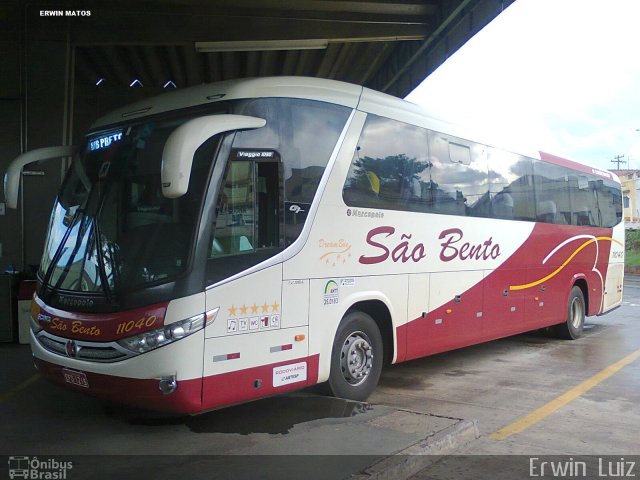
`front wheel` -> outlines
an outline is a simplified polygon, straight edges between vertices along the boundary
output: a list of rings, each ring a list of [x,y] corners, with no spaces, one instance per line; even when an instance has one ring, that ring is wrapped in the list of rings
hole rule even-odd
[[[583,291],[579,287],[574,286],[571,291],[569,298],[567,312],[567,317],[564,323],[552,327],[552,331],[555,336],[564,339],[573,340],[578,338],[582,335],[586,313],[586,309]]]
[[[358,311],[354,311],[347,314],[342,320],[334,340],[331,358],[331,368],[329,380],[329,386],[334,396],[353,400],[362,401],[366,400],[376,387],[380,376],[383,360],[383,345],[380,331],[375,321],[368,314]]]

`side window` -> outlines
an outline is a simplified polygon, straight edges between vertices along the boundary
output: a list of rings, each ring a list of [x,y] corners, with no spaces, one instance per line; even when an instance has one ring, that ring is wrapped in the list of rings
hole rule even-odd
[[[427,130],[400,122],[369,114],[354,155],[350,169],[343,188],[343,199],[347,205],[356,207],[401,210],[411,210],[426,211],[430,202],[430,193],[425,178],[425,173],[429,167]]]
[[[589,176],[583,173],[577,172],[570,172],[568,186],[569,186],[571,203],[571,211],[570,224],[580,226],[600,226],[600,221],[598,211],[598,198],[596,188],[596,182]]]
[[[236,113],[255,116],[267,119],[267,125],[259,129],[238,132],[233,144],[234,148],[242,149],[249,148],[272,149],[278,152],[282,160],[284,187],[283,196],[285,245],[292,244],[301,232],[324,171],[351,111],[348,107],[316,101],[288,98],[267,98],[247,100]]]
[[[267,150],[263,151],[232,150],[216,206],[216,220],[210,248],[209,257],[229,255],[252,252],[261,249],[280,247],[279,225],[280,227],[279,158],[276,152]]]
[[[491,215],[494,218],[534,221],[536,217],[532,164],[532,160],[526,157],[497,149],[491,149],[489,155],[489,175],[490,179]]]
[[[218,196],[216,207],[215,224],[209,244],[209,280],[214,282],[239,272],[250,266],[266,259],[281,251],[283,243],[280,232],[283,218],[281,206],[281,165],[278,153],[272,150],[232,149]]]
[[[425,173],[424,180],[429,186],[432,201],[429,210],[434,213],[450,214],[466,216],[486,217],[491,215],[489,191],[489,183],[487,161],[488,147],[444,134],[429,131],[429,167]]]
[[[622,194],[620,189],[620,185],[612,181],[598,179],[594,181],[598,199],[599,226],[611,228],[622,221],[623,214],[622,199]]]
[[[210,257],[253,251],[255,243],[255,202],[256,186],[254,178],[254,163],[250,161],[236,161],[229,162],[216,208],[216,219],[215,230],[211,244]]]
[[[486,147],[454,137],[449,136],[397,121],[369,114],[359,141],[343,190],[343,199],[347,205],[357,207],[416,211],[468,216],[489,216],[488,174],[486,159]]]
[[[569,170],[560,166],[539,161],[534,161],[534,185],[536,197],[536,219],[540,222],[560,224],[571,224],[572,211],[569,184]]]

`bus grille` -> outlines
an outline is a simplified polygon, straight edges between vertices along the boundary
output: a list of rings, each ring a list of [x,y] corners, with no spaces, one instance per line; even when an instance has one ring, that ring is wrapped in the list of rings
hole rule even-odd
[[[74,340],[75,346],[75,355],[67,355],[66,343],[70,340],[63,338],[54,336],[42,331],[36,337],[41,346],[50,352],[69,358],[94,362],[99,362],[106,363],[120,361],[137,355],[137,353],[126,350],[115,342],[102,343],[94,342],[87,342]]]

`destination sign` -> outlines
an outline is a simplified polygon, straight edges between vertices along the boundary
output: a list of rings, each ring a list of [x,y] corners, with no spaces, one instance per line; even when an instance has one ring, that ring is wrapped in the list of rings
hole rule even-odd
[[[89,151],[95,151],[103,149],[110,147],[113,142],[121,141],[123,137],[123,132],[119,131],[91,139],[89,142]]]

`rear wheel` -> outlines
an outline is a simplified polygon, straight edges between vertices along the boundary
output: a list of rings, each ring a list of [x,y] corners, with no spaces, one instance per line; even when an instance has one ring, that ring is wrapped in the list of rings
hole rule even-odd
[[[376,387],[380,376],[383,360],[383,344],[379,329],[375,321],[368,314],[358,311],[354,311],[345,315],[338,329],[333,346],[331,360],[331,370],[329,380],[329,386],[333,396],[360,401],[366,400]]]
[[[559,338],[571,340],[579,338],[582,334],[585,320],[586,309],[583,291],[579,287],[574,286],[571,291],[569,298],[567,310],[567,317],[564,323],[552,327],[552,333]]]

